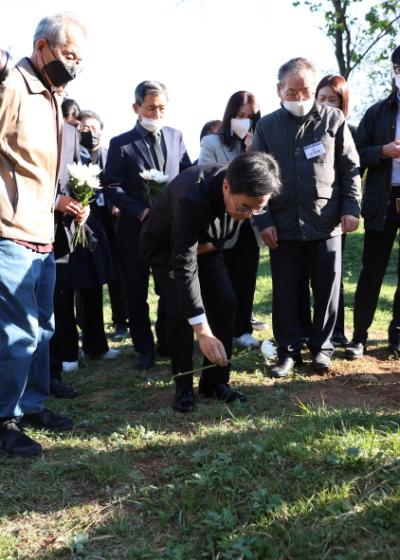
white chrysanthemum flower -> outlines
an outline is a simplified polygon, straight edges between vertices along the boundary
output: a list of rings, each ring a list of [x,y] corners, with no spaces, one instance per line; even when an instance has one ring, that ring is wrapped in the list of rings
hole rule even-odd
[[[156,169],[151,169],[149,170],[145,170],[140,173],[140,176],[146,181],[150,181],[155,182],[161,184],[167,182],[169,176],[160,171]]]
[[[92,164],[85,165],[80,162],[67,165],[68,170],[71,177],[75,178],[80,183],[85,183],[89,184],[92,188],[96,189],[100,188],[100,184],[97,177],[101,172],[100,166]]]

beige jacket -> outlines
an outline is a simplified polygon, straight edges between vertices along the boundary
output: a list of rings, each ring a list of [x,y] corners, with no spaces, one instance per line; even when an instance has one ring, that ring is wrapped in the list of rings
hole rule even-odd
[[[57,103],[58,121],[58,131],[56,126],[50,93],[36,75],[27,58],[20,61],[0,87],[0,237],[42,243],[51,243],[54,237],[54,204],[58,169],[59,153],[61,148],[62,114]]]

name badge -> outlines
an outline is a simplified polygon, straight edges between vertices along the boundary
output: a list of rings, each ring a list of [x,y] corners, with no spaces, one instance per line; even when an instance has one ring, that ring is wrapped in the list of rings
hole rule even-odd
[[[100,207],[104,207],[105,206],[105,202],[103,193],[100,193],[97,198],[96,200],[96,204]]]
[[[305,155],[307,159],[311,159],[320,155],[322,155],[326,153],[324,146],[321,141],[319,141],[304,147],[304,149]]]

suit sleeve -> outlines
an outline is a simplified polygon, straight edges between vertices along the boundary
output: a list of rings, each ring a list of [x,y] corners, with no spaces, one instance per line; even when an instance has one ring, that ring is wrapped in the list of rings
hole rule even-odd
[[[180,197],[173,200],[173,206],[171,238],[171,250],[172,264],[176,281],[178,284],[178,290],[181,295],[182,306],[184,315],[188,319],[199,316],[205,313],[204,307],[201,294],[198,272],[197,253],[199,234],[201,227],[201,222],[199,209],[194,207],[193,201],[186,198]]]
[[[134,219],[138,219],[148,205],[128,194],[128,189],[129,171],[128,173],[129,162],[127,161],[126,154],[123,149],[115,139],[111,139],[104,171],[104,181],[106,198],[110,200],[113,205],[120,209],[122,213]]]
[[[362,169],[369,167],[378,167],[383,165],[387,159],[382,157],[382,144],[374,144],[374,135],[376,123],[372,110],[368,109],[362,118],[355,134],[355,138],[356,144],[360,158],[360,161]]]
[[[341,186],[342,202],[342,215],[352,215],[356,217],[360,216],[361,194],[361,189],[360,166],[359,157],[350,131],[345,121],[340,126],[336,135],[336,146],[335,163]]]
[[[200,147],[200,152],[198,161],[198,165],[206,165],[211,164],[218,163],[217,157],[214,145],[213,145],[211,136],[206,136],[201,140]]]
[[[191,160],[187,152],[183,139],[182,135],[181,133],[180,140],[179,149],[180,153],[179,155],[180,159],[179,160],[180,164],[179,166],[180,172],[189,167],[192,165]]]
[[[256,126],[253,138],[252,151],[258,151],[266,153],[270,153],[264,133],[263,128],[260,121],[259,121]],[[269,227],[276,226],[272,217],[267,207],[267,211],[263,214],[254,216],[254,221],[259,231],[261,231]]]

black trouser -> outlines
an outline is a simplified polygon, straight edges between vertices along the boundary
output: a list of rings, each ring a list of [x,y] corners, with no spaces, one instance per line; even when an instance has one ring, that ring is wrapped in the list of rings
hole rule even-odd
[[[109,295],[112,314],[112,321],[115,326],[119,326],[126,325],[129,315],[125,284],[123,279],[122,272],[115,270],[116,280],[107,284]]]
[[[62,361],[75,361],[78,359],[79,343],[74,307],[74,290],[65,290],[59,287],[56,280],[54,295],[54,308],[55,330],[49,346],[50,358],[50,375],[51,379],[61,379],[62,371]],[[59,265],[57,265],[57,277],[59,273]]]
[[[301,321],[303,326],[304,340],[308,339],[312,324],[311,305],[309,282],[310,281],[307,263],[304,263],[304,277],[300,280],[299,299],[299,312]],[[338,312],[333,334],[333,338],[338,337],[345,337],[345,322],[344,299],[344,287],[342,279],[340,285]],[[346,234],[342,234],[342,256],[345,246]]]
[[[78,294],[80,305],[80,312],[82,335],[82,348],[85,354],[94,356],[106,353],[109,349],[105,333],[103,310],[103,296],[102,285],[91,288],[78,290]]]
[[[144,263],[140,257],[139,250],[125,251],[120,250],[119,253],[121,268],[124,276],[129,313],[129,327],[133,345],[136,352],[142,354],[152,352],[154,347],[154,343],[149,313],[149,306],[147,300],[148,296],[149,276],[150,273],[149,266]]]
[[[304,337],[303,322],[300,315],[299,297],[301,284],[304,273],[305,262],[309,272],[314,302],[314,309],[312,325],[309,334],[308,345],[313,355],[322,350],[327,355],[333,354],[333,347],[331,339],[337,316],[341,271],[341,236],[313,241],[278,241],[278,249],[270,250],[270,258],[273,286],[273,331],[278,347],[278,356],[299,356]]]
[[[260,250],[253,230],[250,223],[247,219],[242,225],[235,245],[231,249],[227,249],[223,251],[229,274],[237,299],[237,305],[236,320],[234,332],[234,337],[239,337],[246,333],[252,333],[251,319],[259,259]]]
[[[213,333],[224,345],[228,358],[232,355],[232,342],[236,311],[236,298],[222,253],[218,252],[211,252],[198,256],[198,271],[203,301],[208,321]],[[193,330],[181,310],[181,296],[169,265],[152,265],[153,273],[164,304],[166,319],[167,342],[172,364],[172,374],[193,370]],[[222,383],[228,384],[230,366],[222,367],[217,366],[203,371],[200,381],[203,387],[211,387]],[[191,390],[193,383],[193,375],[187,375],[175,378],[177,390]],[[204,358],[204,365],[209,365],[209,361]]]
[[[394,242],[400,225],[400,215],[396,210],[396,198],[400,196],[400,188],[395,190],[392,194],[384,231],[365,231],[361,273],[359,278],[355,295],[354,314],[354,330],[353,341],[365,344],[368,336],[368,330],[373,320],[383,280]],[[393,303],[393,314],[388,333],[389,343],[396,345],[400,342],[400,289],[398,284]],[[398,271],[398,281],[400,277],[400,254],[399,252]]]
[[[63,264],[57,264],[56,275],[56,284],[54,294],[55,333],[50,342],[50,363],[51,379],[61,379],[62,361],[74,361],[78,360],[79,342],[74,302],[75,290],[63,288],[62,276],[65,270]],[[82,342],[84,352],[93,355],[106,353],[109,349],[104,330],[102,298],[102,286],[95,288],[80,290],[79,295],[82,333],[83,337]]]

